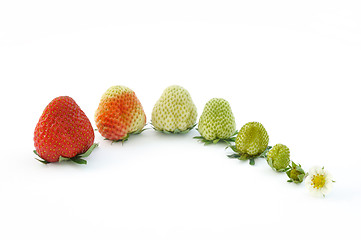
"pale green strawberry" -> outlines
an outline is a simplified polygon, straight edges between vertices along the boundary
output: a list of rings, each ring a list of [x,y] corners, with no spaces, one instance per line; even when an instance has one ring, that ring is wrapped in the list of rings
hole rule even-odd
[[[286,170],[290,162],[290,151],[288,147],[282,144],[276,144],[276,145],[271,148],[271,149],[267,154],[267,161],[270,167],[276,171],[283,172]]]
[[[197,137],[203,140],[203,142],[208,143],[217,142],[221,139],[226,141],[230,139],[235,133],[236,129],[236,125],[234,116],[231,109],[230,104],[225,100],[221,98],[213,98],[207,102],[201,115],[198,124],[198,130],[202,137]]]
[[[244,125],[240,130],[236,138],[235,145],[231,146],[232,150],[236,152],[236,154],[228,155],[228,157],[233,158],[238,158],[242,160],[250,159],[250,165],[254,165],[254,159],[258,157],[263,157],[264,159],[266,153],[269,149],[268,145],[269,141],[269,137],[267,131],[261,123],[257,122],[249,122]]]
[[[197,110],[188,91],[180,86],[174,85],[165,89],[159,100],[156,103],[153,109],[152,114],[152,124],[155,130],[162,131],[168,133],[183,133],[187,132],[194,127],[196,122],[197,116]]]

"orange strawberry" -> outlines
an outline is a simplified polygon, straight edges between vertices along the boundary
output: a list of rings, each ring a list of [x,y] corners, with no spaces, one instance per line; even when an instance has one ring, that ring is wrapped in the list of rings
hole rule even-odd
[[[44,163],[55,162],[65,160],[71,160],[75,162],[84,164],[87,162],[82,157],[87,157],[97,144],[94,144],[94,131],[88,118],[72,98],[67,96],[62,96],[54,99],[47,105],[40,118],[36,126],[34,133],[34,144],[36,149],[34,153],[44,160],[38,160]]]
[[[98,107],[95,113],[95,120],[99,133],[108,140],[119,141],[126,141],[130,134],[136,134],[141,132],[146,123],[146,115],[140,102],[133,91],[127,87],[123,86],[112,86],[102,96]]]

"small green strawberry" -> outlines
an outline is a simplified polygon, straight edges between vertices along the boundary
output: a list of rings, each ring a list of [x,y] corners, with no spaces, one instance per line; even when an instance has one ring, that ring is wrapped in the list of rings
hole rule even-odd
[[[254,159],[258,157],[266,158],[266,154],[270,147],[268,147],[269,139],[268,133],[262,124],[258,122],[249,122],[244,125],[240,130],[236,138],[235,145],[230,146],[232,150],[236,152],[236,154],[228,155],[228,157],[233,158],[237,158],[241,160],[245,160],[249,159],[251,165],[255,165]]]
[[[222,140],[226,142],[235,141],[235,137],[231,138],[236,134],[236,126],[235,119],[233,114],[229,102],[221,98],[213,98],[207,102],[201,115],[198,124],[198,131],[202,135],[194,138],[199,139],[205,143],[205,144],[216,143]]]
[[[277,145],[273,146],[267,154],[267,161],[270,167],[276,171],[283,172],[287,171],[288,170],[287,168],[290,162],[290,151],[288,147],[284,145],[280,144],[275,144]]]
[[[191,130],[196,124],[197,114],[197,110],[188,91],[180,86],[174,85],[165,89],[159,100],[156,103],[153,109],[152,114],[152,124],[154,129],[166,133],[185,133]]]
[[[290,168],[286,173],[290,179],[289,178],[288,182],[300,183],[303,182],[304,179],[306,175],[303,169],[302,169],[300,164],[297,165],[297,164],[292,161],[292,166],[291,164]]]

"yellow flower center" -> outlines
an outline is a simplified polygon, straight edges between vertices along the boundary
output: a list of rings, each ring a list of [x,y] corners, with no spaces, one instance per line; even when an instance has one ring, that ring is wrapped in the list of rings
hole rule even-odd
[[[310,183],[314,186],[312,187],[315,188],[319,189],[324,187],[326,180],[324,175],[316,174],[318,175],[314,175],[312,179],[312,183]]]

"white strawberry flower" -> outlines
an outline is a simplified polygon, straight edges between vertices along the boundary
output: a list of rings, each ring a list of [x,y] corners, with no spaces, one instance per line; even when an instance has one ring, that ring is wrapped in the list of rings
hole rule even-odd
[[[328,171],[325,170],[324,167],[313,167],[309,171],[305,180],[305,184],[312,194],[319,196],[323,196],[323,197],[331,191],[333,183],[335,182],[332,178]]]

